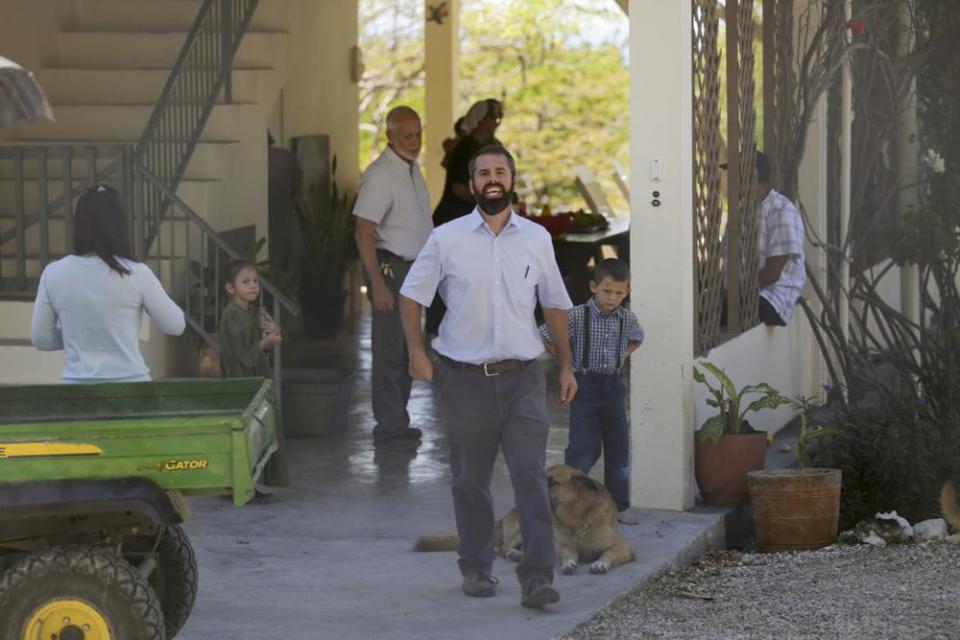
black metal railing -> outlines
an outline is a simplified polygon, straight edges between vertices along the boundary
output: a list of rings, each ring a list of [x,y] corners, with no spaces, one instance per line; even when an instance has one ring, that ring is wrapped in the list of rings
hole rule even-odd
[[[216,345],[216,333],[225,301],[222,282],[224,269],[230,261],[242,257],[239,251],[221,238],[213,228],[186,203],[163,184],[161,179],[148,168],[134,160],[130,168],[134,203],[133,211],[144,211],[136,203],[145,192],[158,191],[169,201],[170,213],[159,228],[149,252],[143,256],[144,261],[151,265],[166,288],[182,301],[188,324],[209,343]],[[273,317],[279,321],[283,309],[297,316],[300,312],[299,306],[269,281],[261,279],[261,307],[270,309]],[[274,375],[279,376],[280,346],[273,350],[275,362]],[[136,215],[133,224],[138,224]],[[274,381],[279,385],[279,377]]]
[[[147,185],[142,195],[144,209],[153,214],[144,219],[145,225],[138,236],[138,247],[149,247],[161,224],[170,202],[165,193],[175,193],[221,91],[227,104],[232,102],[231,72],[234,56],[255,12],[259,0],[205,0],[201,7],[162,92],[134,152],[135,161],[150,171],[159,180],[154,184]]]
[[[0,146],[0,293],[33,293],[42,266],[72,251],[72,205],[74,194],[93,184],[103,181],[113,182],[123,194],[129,193],[129,184],[118,183],[118,170],[132,150],[128,147],[112,144],[79,144],[37,145],[23,144],[12,146]]]

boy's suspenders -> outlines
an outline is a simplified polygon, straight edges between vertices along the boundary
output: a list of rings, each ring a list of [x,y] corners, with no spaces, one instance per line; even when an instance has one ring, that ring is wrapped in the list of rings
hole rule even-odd
[[[585,372],[588,370],[589,364],[590,326],[590,318],[589,305],[584,303],[583,307],[584,311],[583,325],[583,340],[581,356],[581,370]]]
[[[587,371],[589,366],[590,328],[590,314],[588,304],[583,305],[584,310],[583,327],[583,339],[581,357],[581,371]],[[616,371],[619,372],[622,362],[622,357],[621,352],[623,339],[624,325],[623,315],[619,313],[619,329],[618,340],[616,348]]]

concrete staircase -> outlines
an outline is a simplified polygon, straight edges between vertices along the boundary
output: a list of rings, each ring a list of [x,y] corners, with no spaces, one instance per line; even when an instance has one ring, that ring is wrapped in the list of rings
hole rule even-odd
[[[50,46],[49,64],[33,70],[52,103],[57,122],[40,122],[15,129],[9,142],[17,144],[135,144],[140,137],[201,6],[201,0],[74,0],[71,13]],[[262,0],[237,52],[231,75],[233,100],[227,105],[222,94],[212,112],[176,193],[216,230],[256,223],[259,237],[266,234],[266,132],[269,115],[282,86],[288,52],[288,19],[281,0]],[[62,364],[62,354],[39,354],[29,344],[30,302],[19,300],[0,301],[0,383],[38,381],[57,382]],[[0,233],[15,227],[15,184],[11,162],[0,162]],[[43,265],[39,254],[40,234],[38,225],[26,233],[27,278],[37,278]],[[36,162],[24,165],[26,210],[32,211],[39,201],[39,168]],[[50,220],[51,260],[65,252],[63,214]],[[3,247],[0,274],[10,278],[16,270],[12,242]],[[91,177],[88,163],[75,162],[71,171],[77,193]],[[46,196],[51,201],[62,196],[62,182],[51,179]],[[160,254],[156,263],[149,261],[163,281],[172,279]],[[51,162],[47,178],[59,178],[63,167]],[[174,219],[160,233],[180,237]],[[170,243],[161,253],[183,255],[182,248]],[[181,283],[164,282],[172,292],[183,294]],[[101,168],[110,162],[101,159]]]
[[[0,300],[0,316],[3,320],[0,324],[0,384],[51,384],[60,382],[61,373],[63,366],[63,352],[41,352],[36,350],[30,341],[30,327],[33,305],[32,300]]]

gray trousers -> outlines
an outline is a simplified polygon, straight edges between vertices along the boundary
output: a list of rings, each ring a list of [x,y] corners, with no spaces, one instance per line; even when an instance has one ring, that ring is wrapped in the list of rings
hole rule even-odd
[[[410,420],[407,408],[412,386],[407,349],[398,306],[391,312],[373,311],[371,340],[372,360],[372,385],[371,392],[374,417],[377,423],[373,430],[374,440],[383,440],[402,435],[409,428]],[[383,275],[389,289],[397,296],[411,264],[389,253],[377,251],[379,264],[388,264],[390,268]],[[372,298],[372,292],[368,287],[368,297]]]
[[[459,537],[459,565],[462,572],[473,571],[490,572],[495,556],[495,528],[494,507],[490,489],[491,478],[498,450],[501,446],[510,475],[519,516],[524,554],[516,572],[523,586],[532,578],[542,576],[552,580],[556,557],[552,515],[544,466],[549,425],[543,367],[535,361],[523,367],[491,377],[443,362],[438,367],[437,384],[441,417],[446,425],[450,449],[450,463],[453,479],[452,493]]]

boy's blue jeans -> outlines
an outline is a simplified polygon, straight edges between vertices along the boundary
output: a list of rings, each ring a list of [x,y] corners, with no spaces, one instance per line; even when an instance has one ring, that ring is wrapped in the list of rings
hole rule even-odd
[[[626,386],[619,374],[605,374],[586,372],[576,372],[578,390],[570,408],[569,421],[569,439],[565,454],[565,463],[588,473],[602,453],[604,457],[604,482],[620,511],[630,507],[629,490],[629,431],[625,408]]]

